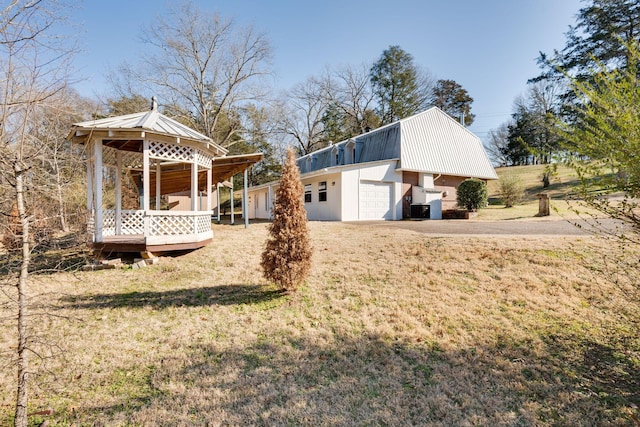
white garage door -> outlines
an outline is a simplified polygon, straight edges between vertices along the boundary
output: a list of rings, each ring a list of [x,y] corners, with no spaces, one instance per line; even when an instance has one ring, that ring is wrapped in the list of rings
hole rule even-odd
[[[392,184],[373,182],[360,182],[360,219],[393,219],[392,202]]]

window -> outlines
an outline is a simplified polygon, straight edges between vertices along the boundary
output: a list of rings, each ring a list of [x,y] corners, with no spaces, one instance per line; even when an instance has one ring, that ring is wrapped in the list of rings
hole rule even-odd
[[[304,188],[304,202],[306,203],[310,203],[312,200],[312,192],[311,194],[312,189],[311,184],[306,184]]]
[[[326,202],[327,200],[327,182],[320,182],[319,185],[319,201],[322,202]]]
[[[264,196],[264,200],[265,210],[267,210],[269,209],[268,200],[268,192],[269,191],[265,192]]]

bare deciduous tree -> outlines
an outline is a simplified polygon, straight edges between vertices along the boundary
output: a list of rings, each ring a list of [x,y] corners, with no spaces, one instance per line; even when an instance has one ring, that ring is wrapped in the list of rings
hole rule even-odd
[[[339,69],[334,73],[333,81],[337,83],[327,92],[330,101],[336,105],[343,113],[352,136],[356,134],[364,133],[367,128],[374,128],[379,126],[380,120],[374,113],[374,94],[370,82],[369,73],[370,65],[363,64],[359,66],[346,66]]]
[[[143,39],[151,48],[141,56],[141,67],[137,68],[124,64],[119,71],[126,77],[120,81],[139,81],[151,94],[157,94],[162,101],[168,114],[175,116],[190,126],[199,130],[223,146],[229,146],[235,141],[234,136],[240,131],[239,120],[230,120],[234,115],[239,114],[246,103],[262,98],[264,78],[270,74],[271,48],[266,36],[249,27],[239,28],[230,20],[225,19],[217,14],[211,14],[199,9],[191,2],[186,2],[170,11],[168,20],[160,16],[144,33]],[[128,96],[132,93],[122,93]]]
[[[31,372],[29,362],[30,344],[28,326],[28,279],[32,245],[32,238],[30,234],[33,206],[28,204],[26,199],[31,183],[30,177],[36,173],[42,145],[37,139],[35,130],[40,124],[38,120],[43,109],[51,108],[56,96],[66,87],[68,63],[72,49],[58,37],[64,3],[55,1],[37,0],[13,0],[0,13],[0,181],[6,188],[5,194],[10,196],[16,207],[20,242],[18,270],[9,274],[6,283],[14,291],[9,293],[17,308],[17,348],[16,355],[17,375],[15,417],[14,422],[15,426],[27,426],[28,383]]]
[[[281,131],[294,140],[299,152],[304,155],[321,148],[326,145],[325,134],[325,129],[323,118],[329,102],[326,96],[326,81],[315,77],[310,77],[304,82],[298,84],[287,94],[283,103],[283,113],[281,127]]]
[[[38,108],[37,112],[36,123],[31,133],[39,145],[37,163],[38,173],[33,175],[33,183],[39,195],[38,200],[42,200],[47,206],[43,206],[41,213],[47,217],[57,217],[57,225],[64,232],[69,232],[69,221],[67,209],[69,203],[65,200],[70,186],[84,188],[84,174],[77,174],[78,170],[84,170],[84,163],[81,148],[70,144],[66,139],[69,129],[69,124],[82,120],[83,116],[75,111],[87,104],[74,90],[64,90],[52,97],[48,104],[55,108]],[[52,227],[51,221],[47,221],[41,227]],[[91,112],[91,107],[86,109]]]
[[[509,141],[508,139],[510,122],[505,122],[495,129],[490,130],[487,143],[485,147],[492,161],[501,166],[505,166],[509,163],[508,150]]]

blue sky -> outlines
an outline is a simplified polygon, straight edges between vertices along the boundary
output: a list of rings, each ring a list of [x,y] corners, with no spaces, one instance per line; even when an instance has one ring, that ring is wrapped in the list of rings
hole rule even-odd
[[[494,129],[509,118],[514,98],[526,90],[526,81],[539,72],[536,60],[539,51],[551,52],[564,46],[566,33],[581,6],[580,0],[406,0],[387,1],[341,0],[307,1],[303,0],[199,0],[198,5],[205,10],[217,11],[224,17],[233,19],[241,25],[252,25],[267,35],[272,45],[276,88],[287,89],[310,76],[318,74],[328,65],[335,66],[374,62],[389,45],[398,45],[414,56],[415,63],[428,69],[436,78],[453,79],[462,85],[474,99],[472,110],[477,119],[470,129],[484,140],[489,130]],[[134,62],[144,46],[139,40],[142,29],[166,10],[169,2],[162,0],[127,0],[94,1],[86,0],[73,13],[73,19],[80,28],[81,50],[76,59],[78,74],[87,79],[76,85],[82,95],[93,97],[109,95],[104,77],[109,69],[114,69],[123,61]]]

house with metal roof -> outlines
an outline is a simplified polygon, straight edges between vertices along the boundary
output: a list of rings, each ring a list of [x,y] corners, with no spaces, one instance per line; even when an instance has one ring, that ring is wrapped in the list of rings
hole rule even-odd
[[[151,253],[195,249],[210,243],[212,239],[211,219],[215,197],[212,193],[219,183],[223,183],[237,173],[245,172],[245,187],[247,182],[246,169],[263,158],[261,153],[233,156],[227,156],[228,151],[204,135],[160,113],[154,97],[150,111],[73,124],[67,140],[85,146],[87,157],[87,208],[93,239],[93,249],[105,252],[134,252]],[[124,177],[131,180],[136,188],[136,199],[131,206],[123,206]],[[114,201],[105,196],[105,183],[114,188]],[[171,203],[171,197],[187,199],[187,203]]]
[[[297,160],[304,189],[305,206],[309,220],[333,220],[342,221],[415,218],[441,219],[443,211],[456,208],[457,186],[468,177],[489,180],[498,178],[480,139],[457,121],[438,108],[433,107],[428,110],[303,156]],[[248,188],[248,213],[250,218],[269,218],[274,194],[278,182]]]

